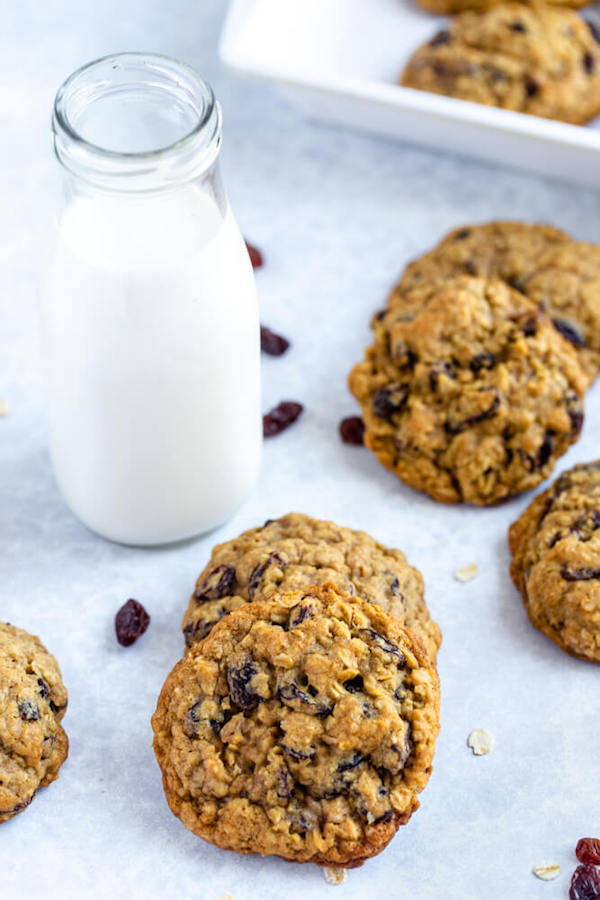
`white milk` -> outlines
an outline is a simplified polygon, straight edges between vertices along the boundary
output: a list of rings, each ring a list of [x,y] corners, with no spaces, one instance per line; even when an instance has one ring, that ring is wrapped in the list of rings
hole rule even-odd
[[[117,541],[134,544],[155,544],[181,539],[212,528],[226,520],[251,490],[259,473],[261,442],[259,328],[254,278],[243,241],[229,210],[224,218],[212,197],[193,184],[150,195],[82,191],[65,209],[41,291],[43,341],[46,364],[51,454],[59,487],[73,512],[93,531]]]

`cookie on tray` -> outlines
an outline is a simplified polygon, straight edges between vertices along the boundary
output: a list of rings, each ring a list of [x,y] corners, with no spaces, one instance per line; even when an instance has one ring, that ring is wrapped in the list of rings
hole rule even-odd
[[[600,663],[600,460],[587,464],[580,464],[562,474],[550,488],[536,498],[509,530],[509,541],[512,554],[511,575],[522,596],[525,607],[532,624],[565,651],[578,657]]]
[[[487,105],[581,125],[600,113],[600,49],[595,30],[573,10],[556,6],[529,6],[517,3],[503,3],[486,10],[463,12],[452,18],[447,28],[439,32],[412,55],[401,76],[401,85]]]
[[[67,707],[67,694],[57,662],[36,637],[11,625],[0,622],[0,823],[10,819],[29,805],[39,787],[47,785],[57,778],[59,770],[68,753],[68,739],[60,723]]]
[[[502,280],[525,295],[545,309],[562,335],[575,347],[589,382],[593,381],[600,369],[600,247],[587,243],[574,241],[565,233],[551,226],[508,221],[496,221],[481,225],[466,225],[453,230],[432,250],[408,265],[388,300],[388,307],[400,305],[418,306],[420,294],[434,282],[443,282],[452,277],[465,274]]]
[[[578,437],[583,423],[583,397],[586,381],[574,349],[555,329],[549,317],[522,294],[499,281],[465,276],[432,286],[428,295],[424,291],[414,309],[393,306],[376,325],[374,342],[367,350],[365,360],[351,371],[349,387],[361,405],[365,424],[365,442],[382,463],[408,485],[446,503],[463,501],[488,506],[536,486],[549,475],[558,459]]]
[[[271,599],[245,604],[221,620],[174,668],[163,687],[153,719],[155,753],[162,771],[166,797],[173,813],[194,833],[221,848],[331,866],[354,867],[380,852],[418,807],[417,795],[429,780],[439,719],[439,689],[437,673],[417,638],[380,607],[326,585],[271,595]]]
[[[440,15],[449,15],[459,13],[468,10],[487,10],[499,5],[504,0],[418,0],[419,5],[430,12]],[[578,8],[588,4],[591,0],[544,0],[551,6],[562,6]],[[531,0],[531,5],[538,5],[536,0]],[[523,1],[530,6],[528,0]]]
[[[431,619],[424,598],[424,587],[421,572],[409,565],[402,551],[387,548],[362,531],[356,531],[298,513],[290,513],[261,527],[248,530],[236,538],[214,548],[210,561],[200,575],[183,621],[184,636],[188,647],[202,639],[222,616],[250,601],[267,599],[271,594],[330,582],[342,589],[379,605],[396,616],[399,622],[415,631],[434,662],[441,640],[440,628]]]

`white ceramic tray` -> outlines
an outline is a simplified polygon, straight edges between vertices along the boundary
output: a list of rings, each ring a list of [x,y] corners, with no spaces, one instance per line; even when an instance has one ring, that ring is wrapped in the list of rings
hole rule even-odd
[[[223,62],[238,72],[279,82],[312,116],[401,139],[573,181],[600,186],[600,119],[592,126],[575,126],[400,87],[395,84],[400,70],[412,51],[442,27],[444,20],[422,11],[413,0],[233,0],[222,36],[220,51]]]

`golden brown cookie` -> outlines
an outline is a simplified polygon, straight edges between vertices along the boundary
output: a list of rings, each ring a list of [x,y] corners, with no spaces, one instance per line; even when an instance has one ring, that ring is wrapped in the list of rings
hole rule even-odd
[[[446,29],[439,32],[412,55],[401,77],[401,85],[456,98],[576,124],[586,123],[600,112],[600,49],[594,29],[573,10],[556,6],[532,6],[516,3],[502,3],[489,9],[462,12],[453,18]]]
[[[164,789],[171,809],[192,832],[221,848],[331,866],[354,867],[380,852],[418,806],[417,796],[429,779],[438,727],[439,691],[437,675],[418,639],[378,606],[340,592],[331,584],[274,595],[269,600],[245,604],[227,616],[175,666],[164,685],[153,720],[155,753],[162,771]]]
[[[68,753],[68,739],[60,723],[67,707],[67,691],[62,683],[60,670],[54,658],[37,638],[11,625],[0,622],[0,822],[4,822],[26,808],[32,800],[38,788],[49,784],[58,777],[58,772]]]
[[[363,532],[341,527],[332,522],[317,520],[302,514],[290,513],[214,548],[209,562],[199,577],[183,621],[183,629],[188,648],[204,637],[221,617],[247,602],[269,598],[272,594],[330,582],[352,595],[357,595],[379,605],[397,617],[399,623],[415,631],[434,662],[441,642],[440,628],[431,620],[424,598],[423,580],[420,572],[409,565],[402,551],[387,548]]]
[[[501,4],[504,0],[417,0],[420,6],[433,13],[440,15],[456,14],[468,10],[485,10],[490,9]],[[591,0],[544,0],[544,2],[551,6],[562,6],[574,8],[578,8],[588,4]],[[539,5],[538,0],[524,0],[525,4],[534,6]]]
[[[407,305],[411,308],[419,305],[419,297],[423,290],[428,291],[432,283],[443,283],[449,278],[465,274],[501,280],[524,294],[548,312],[556,328],[575,347],[589,382],[593,381],[600,369],[600,247],[572,240],[566,233],[550,226],[507,221],[499,221],[481,225],[467,225],[456,229],[446,236],[435,248],[407,266],[401,278],[389,297],[388,306]]]
[[[514,494],[534,487],[551,473],[555,462],[579,436],[583,420],[583,394],[586,382],[573,347],[555,330],[549,317],[522,294],[499,281],[463,276],[432,287],[428,295],[423,290],[415,307],[393,306],[376,325],[374,343],[367,349],[366,359],[352,370],[348,384],[362,407],[365,424],[365,443],[382,462],[407,484],[443,502],[464,501],[481,505],[494,504]]]
[[[578,657],[600,663],[600,461],[587,464],[580,464],[562,474],[550,488],[535,499],[509,530],[509,542],[512,553],[511,576],[520,593],[532,624],[567,652]]]

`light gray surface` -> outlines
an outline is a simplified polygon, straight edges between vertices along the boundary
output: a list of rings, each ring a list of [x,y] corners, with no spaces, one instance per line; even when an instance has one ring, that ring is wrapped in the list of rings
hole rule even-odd
[[[220,70],[214,51],[225,5],[218,1],[64,0],[52,4],[0,2],[0,198],[0,397],[9,403],[9,415],[0,421],[0,617],[39,634],[60,660],[71,701],[65,721],[72,749],[58,782],[42,791],[28,810],[0,828],[0,875],[3,898],[216,898],[230,891],[235,900],[310,900],[329,896],[415,898],[566,898],[575,841],[598,828],[598,669],[568,657],[530,627],[507,574],[506,528],[529,498],[492,510],[445,508],[404,488],[365,451],[340,445],[336,423],[355,408],[345,386],[346,373],[368,340],[367,320],[404,262],[456,224],[507,216],[550,221],[586,239],[600,240],[599,195],[309,124],[268,89],[236,81]],[[266,445],[262,483],[234,520],[204,539],[161,551],[116,547],[89,534],[65,509],[52,481],[45,445],[35,317],[36,260],[54,207],[55,164],[49,151],[48,120],[54,89],[74,67],[102,53],[128,49],[161,50],[195,65],[213,81],[225,115],[224,175],[242,231],[264,250],[268,265],[258,275],[263,320],[293,339],[288,356],[264,361],[264,408],[283,398],[304,401],[307,413],[293,430]],[[339,888],[327,886],[320,869],[228,855],[198,841],[168,812],[151,748],[150,718],[162,681],[181,652],[179,624],[192,584],[213,543],[292,508],[361,528],[402,549],[425,574],[429,606],[445,632],[439,666],[443,691],[442,727],[432,778],[419,811],[384,854],[357,871]],[[116,610],[130,595],[143,601],[153,616],[150,630],[137,645],[125,651],[115,643],[112,621]],[[562,461],[560,468],[598,455],[599,388],[588,395],[588,420],[581,440]],[[464,743],[475,726],[493,731],[497,747],[490,756],[475,759]],[[559,881],[548,885],[533,878],[531,866],[553,860],[564,866]],[[481,575],[467,586],[452,580],[455,567],[477,561]]]

